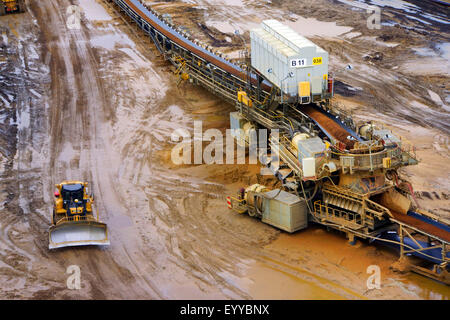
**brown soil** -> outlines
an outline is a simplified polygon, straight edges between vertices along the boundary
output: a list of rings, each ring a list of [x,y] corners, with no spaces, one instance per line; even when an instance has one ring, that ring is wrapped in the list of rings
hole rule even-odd
[[[170,162],[171,135],[175,129],[182,128],[192,132],[192,120],[203,120],[205,128],[227,129],[232,107],[201,88],[183,82],[178,88],[169,65],[162,60],[148,38],[120,16],[107,0],[95,2],[111,15],[111,20],[91,21],[83,17],[81,31],[65,29],[66,8],[77,1],[29,1],[27,13],[7,16],[0,19],[0,105],[0,165],[0,297],[7,299],[247,299],[255,298],[402,299],[449,299],[448,289],[427,279],[393,273],[388,267],[399,257],[389,250],[359,242],[357,246],[348,246],[344,235],[313,227],[291,236],[247,216],[227,210],[225,197],[252,183],[262,183],[275,188],[278,184],[273,178],[258,175],[259,167],[255,165],[204,165],[179,167]],[[442,180],[442,170],[448,173],[448,150],[433,142],[433,134],[447,136],[446,118],[440,120],[439,107],[425,97],[428,88],[441,94],[449,82],[445,76],[417,76],[406,73],[396,86],[385,82],[398,72],[390,68],[411,53],[402,48],[385,48],[383,62],[370,67],[372,71],[381,70],[388,75],[379,81],[343,75],[343,83],[364,89],[358,95],[337,98],[353,106],[360,119],[376,116],[400,127],[406,136],[419,144],[419,154],[427,160],[416,169],[408,168],[404,171],[418,191],[447,193],[448,179]],[[111,240],[109,248],[85,247],[48,251],[47,230],[49,226],[54,184],[66,179],[79,179],[89,181],[94,192],[101,219],[108,224]],[[260,21],[240,7],[219,5],[201,0],[203,7],[190,5],[193,15],[184,15],[179,2],[165,3],[161,10],[178,12],[173,18],[188,26],[198,26],[198,38],[211,39],[206,33],[228,43],[226,52],[231,53],[242,46],[239,39],[206,24],[204,12],[212,14],[219,20],[232,16],[238,21]],[[364,41],[343,41],[315,39],[337,59],[336,66],[347,63],[350,56],[358,64],[366,64],[361,57],[368,47]],[[331,11],[348,26],[354,19],[353,13],[327,1],[310,2],[305,10],[320,20],[332,19]],[[298,2],[290,1],[268,5],[245,0],[245,6],[262,15],[291,12]],[[367,265],[378,264],[382,271],[382,290],[366,290]],[[81,267],[82,290],[68,290],[66,268],[76,264]],[[423,37],[395,29],[391,34],[405,45],[423,45]],[[407,101],[414,98],[431,105],[431,110],[402,109],[403,97]],[[443,197],[439,200],[420,200],[424,207],[431,207],[440,212],[449,204]],[[426,88],[410,85],[422,80]]]

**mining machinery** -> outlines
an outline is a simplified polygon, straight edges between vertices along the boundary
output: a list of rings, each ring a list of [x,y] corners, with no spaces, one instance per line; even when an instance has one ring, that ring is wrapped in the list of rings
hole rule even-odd
[[[0,16],[2,16],[11,13],[21,13],[25,12],[25,4],[24,0],[0,0]]]
[[[243,55],[245,60],[238,64],[208,45],[200,41],[149,6],[138,0],[112,0],[121,13],[135,23],[153,42],[163,58],[172,63],[179,82],[186,81],[202,86],[235,106],[237,110],[230,114],[230,126],[236,141],[246,147],[255,145],[263,169],[280,180],[280,188],[271,190],[263,186],[250,186],[227,198],[228,206],[239,213],[247,213],[287,232],[294,232],[307,227],[308,223],[314,223],[341,231],[353,242],[358,238],[389,245],[399,249],[401,258],[407,255],[413,255],[432,264],[432,269],[414,265],[412,271],[448,283],[450,228],[447,220],[420,209],[410,200],[414,197],[411,185],[398,174],[400,168],[418,163],[414,147],[385,125],[373,122],[355,123],[351,116],[333,104],[335,79],[328,71],[328,53],[280,22],[273,20],[263,21],[260,27],[251,31],[251,53]],[[263,139],[258,134],[259,129],[268,130],[269,134]],[[265,143],[269,148],[258,148]]]
[[[98,211],[94,217],[94,196],[88,192],[88,182],[76,181],[64,181],[56,185],[56,190],[54,193],[54,198],[52,218],[52,223],[49,229],[49,249],[53,249],[72,246],[97,245],[109,245],[107,225],[99,220]]]

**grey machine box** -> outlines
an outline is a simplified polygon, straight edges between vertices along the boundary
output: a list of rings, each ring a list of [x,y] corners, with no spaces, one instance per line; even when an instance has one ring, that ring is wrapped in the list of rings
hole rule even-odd
[[[305,200],[287,192],[277,189],[264,193],[262,222],[269,224],[287,232],[292,233],[299,230],[307,228],[308,224],[308,212]]]
[[[318,46],[304,37],[300,35],[288,26],[276,20],[264,20],[259,28],[254,29],[250,31],[251,45],[251,65],[285,93],[294,96],[299,95],[299,82],[310,82],[310,94],[314,95],[321,94],[327,90],[328,80],[328,52]],[[292,71],[293,77],[287,77]]]

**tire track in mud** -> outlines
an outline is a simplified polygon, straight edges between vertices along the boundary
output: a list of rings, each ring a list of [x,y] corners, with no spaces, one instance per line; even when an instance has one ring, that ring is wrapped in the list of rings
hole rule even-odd
[[[102,153],[107,145],[98,134],[97,124],[102,122],[102,116],[98,113],[103,111],[105,99],[102,86],[96,73],[97,67],[95,59],[88,45],[89,37],[84,25],[80,32],[67,32],[64,27],[59,28],[65,21],[61,13],[72,3],[67,1],[51,2],[47,1],[39,5],[45,12],[40,17],[42,27],[50,17],[51,24],[46,29],[48,33],[48,39],[58,39],[53,48],[52,60],[60,62],[53,64],[52,73],[54,75],[53,82],[58,84],[52,88],[55,99],[52,103],[52,109],[56,111],[52,123],[57,125],[53,128],[52,137],[52,154],[53,158],[49,170],[51,174],[50,189],[52,184],[67,179],[82,179],[93,182],[93,186],[96,193],[96,205],[107,219],[115,215],[109,205],[104,202],[105,196],[103,190],[110,182],[109,173],[99,171],[99,167],[106,165],[97,159],[105,160],[97,155]],[[69,263],[79,264],[90,281],[91,289],[91,298],[104,297],[145,297],[149,298],[161,296],[148,279],[143,279],[141,274],[129,270],[128,266],[133,264],[133,259],[126,255],[119,253],[127,248],[120,248],[122,244],[116,244],[114,248],[103,250],[96,248],[72,248],[51,253],[57,260]],[[69,154],[69,161],[60,161],[60,156],[67,157],[66,150]],[[123,210],[118,202],[114,204],[116,209]],[[139,284],[144,280],[148,287]],[[54,109],[62,109],[66,112],[59,112]],[[116,261],[117,255],[123,262]]]
[[[211,185],[207,191],[206,186],[202,186],[197,190],[193,191],[192,186],[188,183],[180,181],[179,177],[175,177],[162,181],[158,179],[150,180],[145,184],[158,186],[158,196],[149,198],[150,211],[158,217],[157,230],[161,237],[165,238],[165,247],[170,256],[170,261],[174,263],[188,274],[198,280],[205,285],[217,287],[223,292],[227,291],[233,294],[225,294],[230,298],[251,298],[238,287],[227,284],[230,276],[240,272],[234,266],[242,259],[251,259],[251,252],[248,248],[238,249],[243,246],[232,238],[234,230],[226,230],[220,227],[215,220],[211,219],[206,215],[205,210],[208,200],[208,194],[214,194],[217,198],[219,194],[211,191]]]
[[[247,298],[251,296],[233,282],[233,278],[243,274],[236,265],[240,263],[245,265],[246,260],[264,260],[267,256],[277,263],[287,260],[274,253],[270,253],[259,250],[263,242],[251,238],[255,235],[246,228],[237,229],[221,224],[221,220],[205,210],[211,199],[222,198],[224,190],[221,185],[214,188],[203,180],[194,181],[164,168],[158,161],[157,151],[167,147],[167,142],[160,139],[160,134],[168,140],[172,128],[161,126],[161,121],[175,122],[181,119],[166,111],[173,105],[183,104],[183,99],[169,81],[163,83],[167,88],[165,97],[158,96],[147,103],[148,96],[137,93],[139,88],[135,83],[148,86],[147,90],[152,90],[153,86],[143,73],[138,71],[122,76],[121,72],[125,73],[132,69],[133,61],[128,59],[126,70],[116,70],[106,62],[102,69],[104,78],[113,79],[111,83],[107,83],[108,92],[115,92],[110,104],[116,106],[113,145],[121,153],[121,161],[118,178],[111,181],[119,182],[116,186],[118,194],[124,194],[123,200],[127,207],[140,214],[129,213],[128,216],[134,220],[145,247],[151,268],[157,271],[162,278],[167,277],[167,273],[160,269],[161,265],[176,271],[176,267],[185,272],[185,279],[193,278],[198,280],[197,287],[205,291],[217,288],[225,297],[240,297]],[[306,276],[297,270],[285,267],[282,271],[296,277],[305,278]],[[173,271],[173,277],[177,279],[183,278]],[[160,67],[159,71],[165,72],[165,76],[170,76],[168,72]],[[164,287],[163,281],[157,281],[158,286]],[[187,123],[180,121],[182,126]]]
[[[245,272],[246,265],[268,256],[277,261],[283,261],[282,257],[260,250],[263,245],[275,237],[278,232],[255,221],[238,216],[242,223],[228,223],[209,206],[223,198],[224,186],[185,176],[164,168],[158,157],[158,152],[165,149],[174,125],[185,126],[192,119],[183,112],[185,102],[174,86],[157,74],[164,72],[164,77],[170,76],[166,64],[150,70],[136,70],[130,73],[123,72],[118,61],[131,67],[134,59],[117,58],[118,52],[98,54],[90,45],[91,31],[84,19],[82,31],[76,32],[68,31],[64,26],[66,6],[77,2],[64,0],[56,1],[46,0],[29,4],[42,33],[40,40],[44,46],[42,60],[50,63],[48,90],[51,94],[36,110],[49,117],[48,124],[37,131],[38,123],[34,122],[30,127],[33,132],[24,136],[23,144],[34,143],[44,158],[42,168],[21,170],[20,182],[12,178],[8,187],[14,195],[9,204],[7,219],[0,217],[0,245],[9,246],[11,252],[0,258],[25,289],[10,296],[45,298],[171,298],[199,296],[204,297],[251,298],[250,294],[237,281]],[[110,229],[111,247],[103,249],[94,247],[67,248],[55,251],[47,250],[47,231],[54,184],[68,178],[78,178],[91,182],[96,196],[96,205]],[[65,290],[65,267],[77,263],[81,268],[83,289],[77,293]],[[51,135],[48,144],[38,144],[37,140],[48,141],[41,136],[47,132]],[[29,199],[23,204],[28,212],[27,217],[19,205],[20,199]],[[268,231],[259,232],[260,239],[255,239],[255,228]],[[168,88],[152,87],[156,81]],[[287,267],[285,271],[301,278],[297,271],[289,271]],[[32,162],[28,156],[22,158],[22,163]],[[19,182],[23,185],[18,196],[16,189]],[[21,241],[16,234],[25,234]]]
[[[114,147],[119,150],[122,157],[118,185],[124,188],[131,186],[133,195],[125,199],[128,207],[143,214],[132,216],[149,253],[148,258],[153,261],[152,268],[163,265],[170,270],[179,270],[171,274],[182,282],[190,278],[196,282],[196,289],[191,289],[191,295],[199,289],[214,294],[218,292],[227,298],[252,298],[238,280],[245,276],[246,265],[264,258],[261,249],[265,240],[254,239],[254,233],[251,227],[241,227],[222,223],[222,218],[210,213],[207,207],[211,200],[222,199],[225,191],[223,186],[210,183],[203,180],[179,175],[175,172],[165,169],[158,158],[158,151],[166,149],[170,134],[174,129],[169,123],[178,123],[178,127],[188,128],[191,124],[190,115],[183,112],[181,116],[172,110],[174,105],[186,110],[184,99],[170,81],[164,81],[165,95],[140,95],[136,83],[148,84],[148,91],[155,88],[140,70],[130,71],[133,67],[133,62],[128,60],[126,71],[116,67],[119,63],[112,61],[120,59],[113,55],[103,66],[104,79],[115,79],[106,86],[115,90],[117,98],[110,103],[116,106]],[[121,76],[126,73],[131,73],[132,83],[124,84],[127,78]],[[257,221],[247,221],[248,225],[263,228]],[[151,72],[165,73],[165,76],[172,77],[168,71],[159,69]],[[267,240],[272,239],[277,232],[271,228]],[[295,276],[301,278],[300,272],[295,271]],[[166,272],[160,269],[159,273],[162,277]],[[277,256],[263,253],[279,260]],[[294,276],[294,271],[285,271]],[[143,193],[145,197],[134,196]],[[111,67],[115,63],[116,68]]]
[[[48,81],[48,70],[40,60],[41,47],[36,40],[39,36],[39,30],[32,19],[22,23],[21,19],[33,18],[32,14],[6,17],[0,25],[0,33],[4,33],[2,48],[7,50],[6,70],[1,69],[2,83],[0,93],[5,104],[4,95],[9,99],[7,107],[2,105],[2,109],[14,112],[3,125],[9,126],[8,132],[15,132],[15,135],[9,135],[6,145],[8,152],[2,153],[7,159],[6,166],[2,165],[0,185],[2,190],[0,214],[0,244],[1,248],[0,261],[1,268],[0,275],[1,296],[5,298],[30,298],[40,291],[52,288],[58,290],[60,286],[50,274],[42,271],[45,265],[51,267],[55,265],[43,263],[36,251],[42,254],[41,245],[45,240],[45,236],[42,232],[49,220],[46,214],[41,181],[42,171],[40,163],[45,153],[46,143],[45,134],[46,128],[45,111],[46,105],[42,98],[43,89]],[[9,26],[3,31],[4,22]],[[0,51],[0,60],[3,61],[2,56]]]
[[[142,97],[133,93],[133,89],[117,81],[116,75],[111,76],[112,68],[107,65],[103,67],[107,74],[104,78],[115,80],[110,85],[115,87],[117,100],[110,103],[117,105],[116,115],[118,128],[114,146],[120,150],[122,162],[119,172],[119,185],[125,189],[128,184],[133,190],[133,194],[140,194],[142,189],[143,197],[129,197],[125,200],[133,211],[141,212],[141,216],[132,216],[139,229],[143,242],[150,246],[149,252],[160,252],[147,257],[153,261],[153,267],[179,268],[178,274],[184,274],[199,280],[201,286],[216,287],[215,291],[228,292],[227,297],[249,297],[245,292],[227,284],[227,278],[218,275],[222,272],[236,273],[234,262],[238,257],[226,252],[235,250],[230,248],[220,249],[214,232],[222,234],[221,228],[216,228],[204,213],[204,204],[208,200],[203,198],[210,193],[217,198],[224,187],[209,184],[201,180],[194,182],[200,185],[193,187],[193,182],[180,177],[159,164],[157,151],[164,148],[172,130],[171,124],[181,122],[186,115],[178,115],[181,109],[173,107],[180,99],[170,84],[166,97],[152,94]],[[201,207],[194,207],[187,215],[185,205],[186,199],[195,195],[194,202],[202,203]],[[138,72],[139,77],[132,82],[144,82],[142,72]],[[122,128],[124,123],[129,123],[129,128]],[[228,240],[220,246],[227,247]],[[160,270],[161,275],[167,273]],[[211,190],[212,185],[216,190]],[[149,91],[153,90],[150,85]]]

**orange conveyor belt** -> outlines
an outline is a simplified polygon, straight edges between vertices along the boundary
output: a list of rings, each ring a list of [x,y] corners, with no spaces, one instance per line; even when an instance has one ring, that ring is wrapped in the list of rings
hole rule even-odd
[[[400,222],[437,237],[445,241],[450,242],[450,233],[438,227],[431,224],[425,222],[414,217],[404,214],[391,210],[391,213],[394,217],[394,219]]]
[[[321,127],[326,129],[327,132],[337,140],[344,144],[347,150],[352,149],[354,145],[355,141],[353,140],[349,140],[347,136],[350,136],[349,132],[347,131],[332,119],[318,110],[313,107],[309,105],[302,105],[299,109],[303,112],[309,117],[318,123]]]

